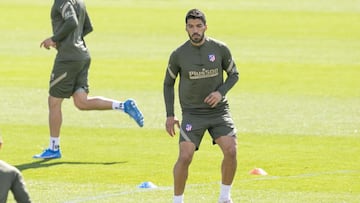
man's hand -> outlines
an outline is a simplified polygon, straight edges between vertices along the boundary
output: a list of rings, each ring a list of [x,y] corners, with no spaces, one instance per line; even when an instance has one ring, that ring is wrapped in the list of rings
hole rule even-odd
[[[50,47],[56,48],[56,42],[55,42],[50,38],[49,38],[45,39],[45,40],[41,42],[40,47],[40,48],[43,47],[47,49],[50,49]]]
[[[210,93],[204,100],[204,102],[208,104],[213,108],[221,101],[222,97],[221,93],[218,91],[217,91]]]
[[[173,137],[176,133],[175,134],[175,130],[174,126],[176,125],[179,129],[180,127],[179,121],[176,117],[172,116],[173,117],[167,117],[166,122],[166,131],[167,131],[169,135]]]

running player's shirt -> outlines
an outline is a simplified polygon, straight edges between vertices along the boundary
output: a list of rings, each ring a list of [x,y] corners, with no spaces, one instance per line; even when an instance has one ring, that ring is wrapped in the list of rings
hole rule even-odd
[[[217,111],[223,111],[228,109],[228,104],[225,95],[234,85],[238,79],[238,72],[229,49],[224,43],[210,38],[206,38],[205,43],[200,46],[195,46],[191,44],[190,39],[174,51],[171,54],[164,81],[164,94],[167,116],[174,116],[174,86],[178,74],[180,78],[179,83],[179,98],[182,112],[188,112],[200,114]],[[223,97],[222,99],[215,108],[210,108],[212,107],[203,101],[212,91],[219,91]],[[225,81],[223,75],[224,72],[228,75]]]
[[[51,16],[53,32],[52,40],[57,43],[57,48],[58,52],[56,58],[57,61],[78,61],[90,58],[88,51],[83,38],[87,34],[92,31],[91,23],[87,14],[85,6],[83,0],[55,0],[51,10]]]

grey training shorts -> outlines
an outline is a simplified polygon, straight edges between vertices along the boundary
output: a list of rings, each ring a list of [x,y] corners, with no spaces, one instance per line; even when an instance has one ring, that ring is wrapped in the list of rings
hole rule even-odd
[[[88,72],[90,65],[90,59],[79,61],[55,61],[51,75],[50,81],[49,94],[54,97],[61,98],[70,98],[76,90],[80,88],[84,89],[87,93],[89,92],[88,79]]]
[[[224,110],[223,112],[204,115],[200,115],[196,114],[196,115],[189,113],[183,113],[183,118],[182,119],[180,131],[179,142],[185,141],[189,141],[195,144],[197,150],[198,150],[202,139],[204,135],[206,130],[208,131],[212,138],[214,144],[215,144],[215,140],[221,136],[236,136],[236,128],[229,112]]]

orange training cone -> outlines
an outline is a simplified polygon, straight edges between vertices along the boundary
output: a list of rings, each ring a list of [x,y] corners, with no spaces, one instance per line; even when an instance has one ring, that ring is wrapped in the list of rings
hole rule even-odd
[[[252,169],[249,173],[249,174],[254,175],[268,175],[268,173],[264,170],[260,168],[256,168]]]

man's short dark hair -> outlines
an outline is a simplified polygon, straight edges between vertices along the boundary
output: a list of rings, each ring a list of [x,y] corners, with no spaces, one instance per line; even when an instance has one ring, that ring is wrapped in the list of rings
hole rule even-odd
[[[190,9],[186,15],[185,21],[187,24],[188,19],[200,19],[206,26],[206,19],[204,13],[198,9],[191,9],[191,11]]]

